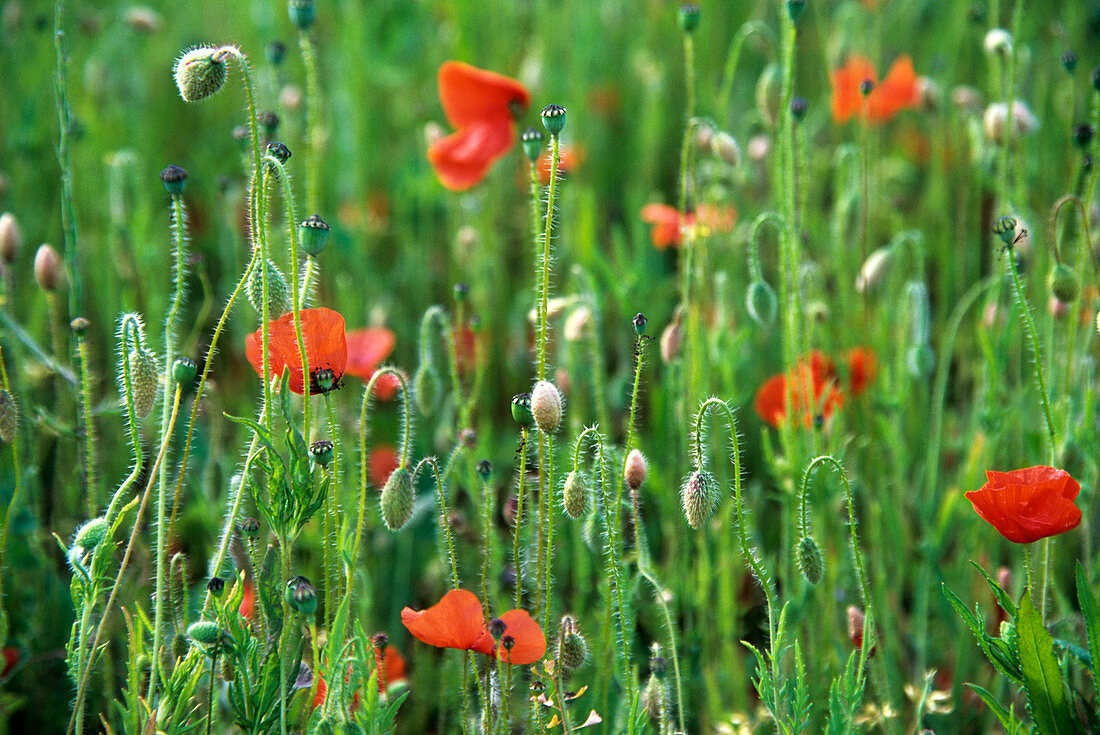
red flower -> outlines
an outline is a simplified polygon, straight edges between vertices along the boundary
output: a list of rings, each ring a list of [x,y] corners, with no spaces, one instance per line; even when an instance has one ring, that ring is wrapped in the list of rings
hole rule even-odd
[[[375,446],[370,453],[367,460],[368,470],[368,476],[372,485],[377,488],[382,488],[392,473],[399,465],[399,456],[394,445],[382,443]]]
[[[347,349],[344,318],[339,313],[326,308],[300,310],[301,325],[309,369],[310,395],[325,392],[323,385],[331,378],[330,390],[339,387],[347,362]],[[295,332],[293,314],[289,312],[268,323],[269,365],[271,377],[281,376],[284,368],[290,371],[289,389],[300,395],[304,392],[302,361]],[[262,377],[261,330],[257,330],[246,338],[246,356],[258,374]]]
[[[853,396],[859,396],[874,379],[877,371],[877,360],[874,354],[870,349],[863,347],[857,347],[849,351],[847,358],[848,365],[849,387]]]
[[[831,105],[834,121],[840,125],[858,114],[864,116],[872,123],[882,123],[890,119],[902,109],[916,107],[919,102],[917,79],[910,56],[902,56],[895,60],[883,82],[879,85],[876,70],[870,61],[861,55],[853,54],[848,59],[845,65],[831,75],[833,93]],[[871,81],[875,86],[865,99],[860,87],[864,81]]]
[[[755,411],[766,423],[777,427],[785,421],[788,389],[793,411],[802,417],[802,424],[809,428],[815,415],[819,414],[827,420],[834,411],[843,405],[844,396],[836,386],[836,369],[833,361],[818,351],[812,351],[808,360],[802,358],[788,374],[772,376],[757,392],[754,404]],[[812,389],[812,397],[808,397],[807,388]]]
[[[559,161],[558,172],[560,176],[572,173],[584,161],[585,155],[584,150],[579,146],[562,143],[559,149]],[[537,161],[537,171],[540,183],[544,185],[549,184],[552,164],[552,154],[550,148],[545,148]]]
[[[1073,503],[1080,490],[1079,484],[1066,471],[1046,466],[1037,466],[1006,472],[986,471],[987,481],[979,490],[966,492],[965,497],[972,502],[975,511],[1009,540],[1018,543],[1027,543],[1066,532],[1076,527],[1081,521],[1082,513]]]
[[[12,646],[5,646],[0,653],[3,659],[3,668],[0,672],[0,679],[6,678],[18,663],[20,659],[20,650]]]
[[[380,694],[384,693],[389,684],[407,679],[407,665],[403,656],[392,646],[387,645],[383,654],[375,647],[375,664],[379,669],[378,685]],[[326,702],[328,688],[327,683],[322,674],[317,674],[318,683],[316,692],[312,701],[312,708],[316,709]],[[354,711],[360,705],[360,694],[357,690],[353,696],[350,709]],[[350,679],[351,671],[350,666],[345,677],[345,685]]]
[[[440,100],[448,121],[456,128],[456,132],[432,144],[428,150],[428,157],[441,182],[446,188],[457,191],[469,189],[482,180],[494,162],[504,155],[516,140],[513,124],[515,114],[526,110],[530,103],[530,94],[523,85],[513,79],[460,62],[448,61],[441,65],[438,75]]]
[[[365,383],[369,381],[378,367],[391,353],[395,344],[395,336],[390,330],[382,327],[374,327],[349,331],[346,336],[348,357],[345,374],[361,378]],[[401,383],[394,375],[386,374],[375,383],[374,396],[381,400],[390,400],[396,393]]]
[[[524,610],[512,610],[499,616],[505,627],[502,639],[510,636],[515,643],[509,650],[502,646],[498,649],[486,626],[482,606],[476,595],[465,590],[451,590],[435,605],[423,611],[415,611],[408,607],[403,608],[401,615],[403,624],[418,640],[433,646],[477,651],[487,655],[496,655],[500,660],[519,665],[531,664],[542,658],[546,649],[545,637],[537,623]]]
[[[241,601],[238,608],[238,614],[247,620],[251,620],[255,614],[256,598],[256,594],[254,586],[248,581],[243,581],[243,593]]]
[[[659,249],[681,245],[683,230],[697,226],[708,231],[729,232],[736,222],[737,210],[731,206],[721,207],[705,204],[699,205],[695,212],[689,212],[684,216],[682,228],[679,210],[666,204],[652,203],[642,207],[641,216],[642,221],[655,225],[651,231],[651,242]]]

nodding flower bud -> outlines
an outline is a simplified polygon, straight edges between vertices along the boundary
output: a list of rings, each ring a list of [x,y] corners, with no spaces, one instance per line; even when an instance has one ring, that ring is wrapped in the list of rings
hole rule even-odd
[[[257,114],[257,120],[264,131],[265,137],[272,138],[275,134],[280,123],[279,115],[272,111],[262,111]]]
[[[276,159],[279,163],[284,164],[288,161],[292,154],[290,150],[284,143],[277,141],[271,141],[266,148],[267,154]]]
[[[1061,55],[1060,59],[1063,66],[1068,73],[1072,74],[1076,69],[1078,62],[1078,55],[1072,50],[1066,50]]]
[[[186,51],[175,64],[174,77],[182,99],[187,102],[197,102],[218,92],[224,85],[227,75],[227,63],[235,50],[231,47],[219,47],[201,46]]]
[[[188,175],[185,169],[174,164],[170,164],[160,172],[159,176],[165,188],[170,195],[174,197],[180,196],[183,192]]]
[[[682,485],[681,492],[682,507],[689,525],[694,529],[698,529],[715,511],[719,503],[721,493],[716,478],[708,470],[698,470],[689,474]]]
[[[14,397],[6,390],[0,388],[0,441],[7,443],[11,443],[15,438],[18,426],[18,418],[19,416],[18,405]]]
[[[63,269],[60,257],[56,250],[48,244],[44,244],[39,247],[34,260],[34,276],[40,288],[44,291],[52,293],[57,290],[61,282]]]
[[[548,381],[538,381],[531,392],[530,409],[534,420],[540,431],[547,434],[556,432],[560,425],[562,417],[562,396],[556,387]]]
[[[662,717],[664,708],[662,686],[660,682],[656,676],[651,675],[647,681],[646,685],[642,691],[640,697],[643,708],[646,713],[655,723],[659,723]]]
[[[567,515],[574,520],[578,520],[586,514],[589,508],[590,498],[586,477],[581,472],[574,470],[567,475],[563,487],[563,507]]]
[[[74,537],[72,545],[74,549],[79,548],[86,552],[94,549],[98,546],[106,539],[110,529],[107,519],[99,517],[88,521],[79,528]]]
[[[316,16],[316,9],[314,0],[289,0],[288,5],[288,13],[291,20],[299,30],[304,31],[309,29],[314,23]]]
[[[224,591],[225,587],[225,581],[220,577],[214,576],[207,582],[207,591],[215,598],[220,598]]]
[[[855,282],[856,291],[862,294],[875,287],[883,281],[890,268],[893,250],[889,247],[881,247],[871,253],[861,266]]]
[[[647,317],[641,313],[635,315],[632,321],[633,328],[635,333],[638,337],[644,336],[647,327],[648,321]]]
[[[804,119],[805,116],[808,109],[808,103],[805,98],[796,96],[792,98],[789,108],[793,119],[799,122]]]
[[[861,649],[864,643],[864,630],[865,616],[864,612],[854,605],[847,608],[848,630],[849,638],[853,644],[857,649]]]
[[[926,341],[909,346],[905,358],[907,368],[910,374],[914,379],[921,380],[928,378],[932,373],[935,367],[935,353],[930,343]]]
[[[0,257],[6,263],[12,263],[22,247],[23,239],[17,219],[12,213],[6,212],[0,215]]]
[[[322,467],[326,467],[331,461],[334,455],[334,442],[327,440],[320,440],[310,444],[310,453],[314,461]]]
[[[425,360],[418,368],[413,378],[413,395],[423,415],[428,416],[435,410],[440,392],[439,379],[435,372]]]
[[[83,317],[75,317],[70,323],[70,328],[78,337],[85,334],[90,325],[89,320]]]
[[[996,219],[992,228],[992,232],[999,237],[1005,246],[1011,246],[1016,235],[1017,221],[1014,217],[1008,216],[1002,216]]]
[[[318,257],[325,249],[330,231],[330,226],[318,215],[314,214],[298,224],[298,230],[303,250],[311,257]]]
[[[571,671],[581,668],[587,659],[588,649],[587,642],[577,628],[577,622],[571,615],[564,615],[561,620],[556,659],[564,671]]]
[[[534,422],[534,418],[531,405],[531,394],[527,393],[515,394],[511,401],[511,412],[514,420],[523,428],[529,428]]]
[[[221,642],[221,631],[217,623],[213,621],[200,621],[193,622],[187,629],[187,637],[199,645],[206,647],[215,646]]]
[[[194,360],[184,357],[179,357],[173,363],[171,371],[173,380],[182,388],[188,386],[195,378],[197,374],[197,365]]]
[[[796,562],[799,570],[807,581],[812,585],[817,585],[823,577],[824,566],[822,553],[815,539],[811,536],[806,536],[798,543]]]
[[[686,33],[691,33],[696,30],[700,22],[701,10],[699,5],[692,3],[681,5],[678,12],[678,22],[682,30]]]
[[[806,0],[787,0],[786,5],[789,16],[794,23],[798,23],[805,9],[806,4]]]
[[[628,455],[626,461],[624,471],[624,479],[628,487],[632,490],[636,490],[644,483],[648,469],[646,460],[639,450],[633,449]]]
[[[380,499],[380,505],[384,522],[390,531],[396,531],[404,527],[411,517],[415,500],[415,494],[412,475],[406,467],[399,467],[393,471],[383,487]]]
[[[307,617],[314,615],[317,609],[316,590],[307,578],[299,575],[288,582],[285,594],[287,603],[292,610]]]
[[[507,628],[506,622],[499,618],[494,618],[489,622],[488,629],[491,635],[495,640],[499,641],[504,634]]]
[[[269,260],[267,264],[268,280],[269,318],[274,319],[292,310],[292,304],[290,288],[282,273],[274,263]],[[258,314],[262,314],[263,272],[262,264],[256,264],[246,284],[246,294],[250,303]]]
[[[251,517],[243,520],[240,525],[240,531],[247,539],[254,539],[258,537],[261,527],[260,521],[257,518]]]
[[[678,308],[672,320],[663,331],[659,343],[659,350],[663,363],[670,364],[679,358],[683,340],[682,319],[682,309]]]
[[[1048,279],[1048,284],[1052,294],[1061,302],[1070,303],[1076,299],[1080,292],[1080,281],[1072,268],[1065,264],[1059,263],[1052,270]]]
[[[730,134],[724,131],[718,131],[712,136],[710,146],[712,153],[729,166],[734,167],[739,166],[742,158],[742,152],[735,138]]]
[[[566,108],[561,106],[552,104],[545,107],[540,114],[544,126],[551,136],[557,136],[562,130],[565,124]]]
[[[987,32],[983,44],[986,53],[992,56],[997,56],[1006,57],[1012,52],[1013,44],[1012,36],[1007,30],[1000,28],[993,28]]]
[[[778,300],[774,290],[765,280],[757,279],[750,283],[746,296],[746,305],[750,316],[761,329],[770,329],[776,321],[778,310]]]
[[[159,373],[158,362],[155,354],[144,347],[138,347],[131,350],[128,357],[133,408],[135,416],[140,419],[149,415],[152,411],[159,388]]]
[[[534,127],[530,127],[525,130],[521,136],[521,142],[525,153],[530,162],[534,164],[538,159],[541,154],[543,146],[543,136],[541,132]]]
[[[286,51],[286,46],[281,40],[273,40],[266,45],[265,52],[268,62],[275,66],[280,66],[285,57]]]

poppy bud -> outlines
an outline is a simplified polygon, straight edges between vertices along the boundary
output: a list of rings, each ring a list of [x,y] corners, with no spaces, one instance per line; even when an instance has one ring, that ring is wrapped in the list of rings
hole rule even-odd
[[[1012,36],[1007,30],[999,28],[995,28],[988,31],[984,39],[983,45],[986,53],[992,56],[996,56],[1007,57],[1012,51],[1013,45]]]
[[[805,10],[806,0],[787,0],[786,5],[789,16],[793,23],[797,23]]]
[[[1053,268],[1048,279],[1048,285],[1052,294],[1060,301],[1064,303],[1072,303],[1080,293],[1080,283],[1074,271],[1067,265],[1059,263]]]
[[[74,334],[81,336],[85,334],[91,323],[85,317],[75,317],[70,323],[70,327]]]
[[[171,371],[173,380],[182,388],[187,386],[195,379],[197,372],[197,365],[194,360],[184,357],[176,359],[173,363]]]
[[[0,257],[6,263],[12,263],[15,259],[22,246],[23,241],[21,231],[17,220],[13,214],[6,212],[0,215]]]
[[[574,470],[567,475],[563,488],[563,507],[567,515],[574,520],[580,519],[587,513],[590,500],[587,479],[581,472]]]
[[[495,640],[499,641],[504,634],[507,628],[506,622],[499,618],[494,618],[489,622],[488,629],[491,635]]]
[[[94,549],[107,538],[110,529],[107,521],[102,516],[88,521],[82,525],[75,535],[73,543],[73,548],[79,548],[86,552]]]
[[[227,78],[227,62],[233,51],[232,47],[220,47],[200,46],[184,53],[177,62],[174,69],[174,77],[182,99],[187,102],[196,102],[211,96],[222,88]]]
[[[288,5],[288,13],[291,20],[299,30],[304,31],[309,29],[314,23],[316,16],[316,9],[314,0],[289,0]]]
[[[292,610],[307,617],[313,616],[317,609],[316,590],[307,578],[299,575],[288,582],[285,594],[288,605]]]
[[[1068,73],[1072,74],[1076,69],[1078,62],[1078,55],[1072,50],[1066,50],[1061,55],[1060,59],[1063,66]]]
[[[286,163],[292,155],[291,151],[284,143],[277,141],[269,142],[266,148],[266,152],[282,164]]]
[[[236,670],[235,665],[235,658],[232,656],[224,656],[221,660],[221,666],[220,675],[223,681],[230,683],[234,682]]]
[[[381,493],[380,504],[384,522],[391,531],[400,530],[408,521],[411,517],[415,500],[415,494],[412,475],[406,467],[399,467],[392,472]]]
[[[556,137],[564,128],[565,122],[566,108],[552,104],[544,108],[540,113],[543,124],[552,137]]]
[[[567,342],[577,342],[585,337],[592,320],[592,312],[590,306],[582,304],[570,312],[564,323],[562,331],[563,337]]]
[[[193,623],[187,628],[187,637],[198,645],[206,647],[216,646],[221,641],[221,631],[217,623],[213,621],[200,620]]]
[[[18,405],[13,396],[6,390],[0,389],[0,440],[6,443],[10,443],[14,441],[18,425],[18,415],[19,417]]]
[[[740,164],[742,156],[740,147],[734,137],[725,131],[719,131],[711,137],[711,151],[715,155],[722,161],[732,167],[736,167]]]
[[[220,577],[214,576],[207,582],[207,591],[215,598],[220,598],[224,591],[225,587],[225,581]]]
[[[858,649],[862,648],[864,641],[864,633],[865,613],[856,606],[850,606],[847,608],[848,630],[849,637],[854,646]]]
[[[141,347],[131,350],[129,357],[129,366],[134,415],[139,419],[144,418],[150,414],[153,408],[159,388],[159,371],[157,358],[153,352]]]
[[[555,386],[548,381],[538,381],[532,391],[530,401],[530,410],[540,431],[547,434],[556,432],[560,425],[562,417],[562,401],[561,394]]]
[[[587,642],[577,629],[576,621],[572,616],[566,615],[561,619],[561,629],[559,637],[556,657],[559,665],[566,671],[572,671],[580,668],[585,663],[588,653]]]
[[[642,705],[649,717],[655,722],[659,722],[661,717],[662,706],[662,687],[656,676],[650,676],[644,689],[641,694]]]
[[[993,224],[992,232],[999,237],[1005,246],[1011,246],[1015,237],[1017,225],[1016,219],[1010,216],[1000,216]]]
[[[647,317],[643,313],[639,313],[633,318],[632,323],[635,334],[640,337],[644,335],[645,333],[648,321]]]
[[[187,178],[187,171],[181,167],[171,164],[162,170],[159,175],[164,187],[171,196],[176,197],[180,196],[183,192]]]
[[[811,536],[805,536],[798,544],[796,564],[804,577],[811,585],[816,585],[821,581],[823,574],[823,556],[815,539]]]
[[[40,288],[47,292],[54,292],[59,287],[63,270],[60,257],[56,250],[48,244],[43,244],[38,249],[34,262],[34,276]]]
[[[314,442],[310,446],[310,453],[314,461],[319,465],[323,467],[327,466],[331,461],[334,455],[334,445],[332,441],[324,440]]]
[[[261,526],[259,519],[252,517],[254,518],[247,518],[241,522],[240,527],[242,535],[249,539],[254,539],[258,537]]]
[[[513,418],[522,428],[529,428],[534,422],[534,418],[531,406],[531,396],[528,392],[514,395],[511,402],[511,410]]]
[[[771,127],[776,124],[781,104],[781,89],[782,73],[781,68],[778,64],[772,63],[766,66],[758,80],[755,92],[755,100],[758,111],[767,125]]]
[[[275,264],[269,260],[267,268],[268,278],[269,316],[273,319],[292,310],[290,288],[284,276]],[[253,269],[246,286],[246,294],[251,304],[258,314],[262,314],[262,288],[263,284],[262,263],[258,263]]]
[[[908,371],[914,379],[921,380],[928,378],[933,372],[935,365],[935,354],[933,349],[927,341],[909,347],[906,353],[906,363]]]
[[[265,54],[268,62],[274,66],[280,66],[285,58],[286,46],[282,41],[274,40],[267,44],[265,48]]]
[[[746,296],[746,305],[750,316],[758,326],[764,329],[769,329],[776,321],[778,309],[778,300],[774,290],[766,281],[755,279],[749,286]]]
[[[1084,149],[1088,147],[1094,135],[1094,131],[1091,125],[1085,123],[1074,125],[1073,132],[1074,141],[1080,148]]]
[[[492,463],[488,460],[480,460],[476,466],[476,472],[483,481],[487,482],[491,477],[493,469]]]
[[[314,214],[298,224],[298,232],[301,239],[302,248],[310,257],[318,257],[325,248],[330,231],[330,226],[318,215]]]
[[[793,119],[799,122],[804,119],[805,116],[808,109],[808,104],[805,98],[796,96],[791,99],[790,106],[790,111]]]
[[[700,20],[701,12],[700,5],[693,4],[684,4],[680,6],[678,13],[678,22],[681,29],[686,33],[691,33],[698,27]]]
[[[630,489],[637,490],[645,480],[647,473],[647,463],[641,452],[634,448],[629,454],[626,460],[624,472],[624,479]]]
[[[685,480],[681,489],[682,507],[689,525],[694,529],[698,529],[714,512],[720,500],[720,490],[716,478],[708,470],[698,470],[689,474]]]
[[[525,153],[531,163],[535,163],[541,154],[543,145],[543,136],[541,132],[535,128],[529,127],[524,132],[521,137],[521,142]]]
[[[663,362],[670,364],[674,362],[679,356],[683,340],[682,323],[682,313],[678,310],[672,322],[668,324],[662,334],[659,345],[659,351]]]
[[[1012,107],[1012,115],[1008,115],[1008,106],[1004,103],[994,103],[988,106],[982,118],[983,130],[988,140],[1001,145],[1006,139],[1014,141],[1024,135],[1032,132],[1040,125],[1028,106],[1021,101],[1014,101]]]

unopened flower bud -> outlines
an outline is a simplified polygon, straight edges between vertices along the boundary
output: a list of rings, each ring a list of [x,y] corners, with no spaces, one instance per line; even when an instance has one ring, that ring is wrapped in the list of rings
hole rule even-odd
[[[493,466],[491,461],[482,459],[476,466],[476,472],[483,481],[488,481],[492,474]]]
[[[1010,216],[1000,216],[994,222],[992,232],[999,237],[1005,246],[1011,246],[1016,235],[1017,224],[1017,220]]]
[[[864,641],[864,630],[865,616],[864,612],[854,605],[847,608],[848,630],[850,640],[857,649],[862,648]]]
[[[291,151],[284,143],[277,141],[273,141],[267,144],[266,150],[267,154],[274,158],[282,164],[286,163],[292,155]]]
[[[95,548],[106,539],[110,529],[107,519],[100,517],[88,521],[79,528],[74,537],[73,547],[79,547],[85,551],[90,551]]]
[[[273,138],[278,129],[280,122],[278,114],[273,111],[268,110],[257,113],[257,121],[264,132],[265,138],[269,139]]]
[[[811,536],[806,536],[798,543],[796,564],[805,579],[812,585],[817,585],[823,577],[824,566],[822,553],[815,539]]]
[[[682,345],[683,338],[682,323],[682,312],[678,310],[672,321],[666,327],[661,336],[659,346],[659,350],[663,363],[670,364],[678,359]]]
[[[540,431],[547,434],[556,432],[560,425],[562,417],[562,396],[556,387],[548,381],[538,381],[531,392],[530,407],[534,420]]]
[[[892,251],[891,247],[882,247],[872,252],[863,263],[861,267],[855,283],[855,287],[858,293],[865,293],[882,282],[889,270]]]
[[[174,71],[174,77],[182,99],[188,102],[196,102],[211,96],[222,88],[227,78],[227,63],[233,52],[232,47],[220,47],[200,46],[184,53],[176,63]]]
[[[285,58],[286,50],[286,46],[281,40],[273,40],[266,45],[265,50],[265,54],[268,62],[274,66],[280,66]]]
[[[724,131],[718,131],[713,136],[711,140],[711,150],[719,159],[731,167],[735,167],[739,166],[742,158],[741,150],[736,140],[733,136]]]
[[[693,529],[697,529],[710,518],[718,505],[721,493],[716,478],[708,470],[697,470],[689,474],[685,479],[681,489],[681,497],[683,510],[688,523]]]
[[[769,329],[776,321],[778,310],[778,301],[774,289],[765,281],[757,279],[751,282],[746,294],[746,305],[751,318],[761,329]]]
[[[571,519],[576,520],[584,516],[588,512],[590,501],[590,496],[586,477],[579,471],[574,470],[567,475],[563,487],[563,507],[566,513]]]
[[[646,460],[639,450],[633,449],[628,455],[625,465],[624,476],[627,486],[633,490],[636,490],[644,483],[648,469]]]
[[[588,647],[585,639],[578,630],[576,620],[571,616],[567,615],[562,617],[556,657],[559,665],[566,671],[572,671],[580,668],[585,663],[588,653]]]
[[[411,517],[415,500],[415,493],[411,471],[404,467],[399,467],[393,471],[383,487],[380,499],[380,505],[384,522],[391,531],[396,531],[404,527]]]
[[[180,196],[183,192],[187,178],[187,173],[185,169],[176,165],[172,164],[162,170],[159,175],[164,187],[171,196],[176,197]]]
[[[150,414],[154,405],[160,387],[158,362],[154,353],[142,347],[131,349],[128,359],[134,413],[137,418],[144,418]]]
[[[577,342],[584,338],[591,323],[592,317],[592,313],[591,308],[587,305],[582,304],[573,310],[566,319],[563,326],[563,338],[568,342]]]
[[[759,113],[769,128],[774,126],[777,121],[782,102],[782,70],[778,64],[772,63],[766,66],[758,79],[755,94],[756,105]]]
[[[906,353],[906,365],[910,374],[914,379],[923,380],[931,375],[935,367],[935,353],[929,342],[922,342],[909,347]]]
[[[187,637],[199,645],[206,647],[216,646],[221,640],[221,630],[216,622],[200,620],[193,623],[187,628]]]
[[[535,163],[541,154],[543,146],[543,136],[541,132],[535,128],[529,127],[524,132],[521,137],[521,141],[525,154],[531,163]]]
[[[291,20],[299,30],[304,31],[309,29],[314,23],[316,16],[316,9],[314,0],[289,0],[288,5],[288,12]]]
[[[287,588],[285,593],[288,606],[295,612],[307,617],[313,616],[317,609],[316,590],[307,578],[303,576],[297,576],[288,582]]]
[[[269,317],[274,319],[292,310],[290,287],[282,273],[274,263],[269,260],[267,265],[268,281]],[[251,304],[258,314],[262,314],[263,272],[262,263],[257,263],[253,268],[250,277],[246,284],[246,294]]]
[[[635,315],[632,321],[633,328],[636,335],[640,337],[644,335],[647,327],[648,321],[647,317],[641,313]]]
[[[1075,272],[1067,264],[1058,263],[1052,270],[1048,279],[1048,285],[1052,294],[1060,301],[1067,304],[1075,301],[1080,292],[1080,283]]]
[[[1007,138],[1013,142],[1037,129],[1039,123],[1026,104],[1018,100],[1013,102],[1011,120],[1011,126],[1009,122],[1008,108],[1005,103],[994,103],[988,106],[983,116],[983,129],[987,139],[997,144],[1003,143]]]
[[[43,244],[38,249],[34,262],[34,276],[39,286],[43,291],[50,292],[56,291],[60,284],[63,272],[63,268],[60,257],[56,250],[48,244]]]
[[[1076,69],[1078,62],[1078,55],[1072,50],[1066,50],[1061,55],[1060,60],[1067,73],[1072,74]]]
[[[14,397],[6,390],[0,388],[0,441],[7,443],[11,443],[15,438],[18,426],[18,418],[19,416],[18,405]]]
[[[699,4],[689,3],[680,6],[678,13],[678,22],[682,30],[686,33],[692,33],[698,26],[700,21],[701,11]]]
[[[75,317],[70,323],[70,327],[74,334],[81,336],[85,334],[90,325],[89,320],[83,317]]]
[[[552,104],[544,108],[540,113],[543,124],[552,137],[560,134],[565,124],[566,108]]]
[[[23,240],[18,221],[12,213],[6,212],[0,215],[0,259],[9,264],[13,262],[22,246]]]
[[[314,214],[298,224],[298,232],[301,239],[302,248],[309,256],[318,257],[325,248],[330,231],[330,226],[318,215]]]
[[[796,96],[791,99],[790,106],[790,111],[793,119],[797,122],[803,120],[808,109],[808,103],[805,98]]]
[[[494,618],[489,622],[488,629],[491,635],[494,639],[499,641],[504,634],[507,628],[506,622],[499,618]]]
[[[1013,44],[1011,35],[1007,30],[999,28],[995,28],[988,31],[984,39],[983,45],[986,53],[992,56],[996,56],[1007,57],[1012,51]]]

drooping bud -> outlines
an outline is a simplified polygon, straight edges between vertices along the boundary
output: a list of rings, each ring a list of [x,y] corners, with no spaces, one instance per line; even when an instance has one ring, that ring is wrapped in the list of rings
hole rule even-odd
[[[288,606],[294,611],[304,616],[309,617],[315,614],[317,607],[316,590],[311,583],[308,578],[299,575],[289,581],[285,593]]]
[[[99,517],[88,521],[79,528],[74,537],[73,544],[74,548],[78,547],[82,549],[86,552],[94,549],[107,538],[110,528],[106,518]]]
[[[18,221],[12,213],[6,212],[0,215],[0,259],[9,264],[13,262],[22,246],[23,240]]]
[[[588,649],[587,642],[578,630],[576,621],[571,615],[564,615],[561,620],[561,626],[556,656],[558,664],[564,671],[571,671],[581,668],[587,659]]]
[[[422,414],[427,416],[434,412],[439,396],[439,380],[435,372],[426,362],[422,362],[413,378],[413,394]]]
[[[309,256],[318,257],[325,248],[330,231],[330,226],[318,215],[314,214],[298,224],[298,230],[301,240],[302,248]]]
[[[529,428],[534,422],[534,418],[531,406],[531,396],[528,392],[514,395],[511,402],[511,411],[513,418],[520,427],[525,428]]]
[[[663,700],[662,685],[658,680],[656,676],[651,675],[648,680],[646,685],[641,694],[641,699],[644,710],[654,722],[660,722],[663,706]]]
[[[139,419],[144,418],[151,413],[159,390],[159,369],[156,354],[143,347],[138,347],[131,350],[129,357],[129,365],[134,414]]]
[[[274,158],[282,164],[286,163],[292,155],[291,151],[284,143],[277,141],[269,142],[266,148],[267,154]]]
[[[541,154],[543,146],[543,136],[541,132],[535,128],[529,127],[524,132],[521,137],[521,142],[525,153],[531,164],[536,163]]]
[[[187,628],[187,636],[198,645],[206,647],[216,646],[221,640],[221,631],[217,623],[213,621],[200,620],[193,623]]]
[[[815,539],[811,536],[806,536],[798,543],[796,563],[803,577],[812,585],[817,585],[823,577],[824,566],[822,553]]]
[[[746,296],[746,305],[750,316],[757,325],[763,329],[769,329],[776,321],[778,310],[778,300],[774,289],[764,280],[756,279],[750,283]]]
[[[559,135],[565,124],[566,108],[553,104],[545,107],[540,113],[543,124],[552,137]]]
[[[682,506],[689,525],[694,529],[698,529],[713,514],[720,500],[721,492],[716,478],[708,470],[700,470],[691,472],[685,479],[681,489]]]
[[[778,121],[778,117],[782,102],[782,70],[778,64],[772,63],[766,66],[758,79],[755,94],[756,108],[768,127],[774,127]]]
[[[170,164],[160,172],[159,176],[166,190],[171,196],[176,197],[180,196],[183,192],[187,178],[187,173],[185,169],[174,164]]]
[[[34,276],[39,286],[43,291],[52,292],[57,290],[61,281],[63,269],[60,257],[56,250],[49,244],[43,244],[38,249],[34,262]]]
[[[70,327],[74,334],[75,334],[79,337],[85,334],[91,323],[85,317],[75,317],[70,323]]]
[[[391,474],[383,488],[380,500],[380,505],[384,522],[391,531],[400,530],[409,520],[412,514],[415,498],[412,474],[406,467],[398,467]]]
[[[911,376],[916,379],[921,380],[928,378],[932,373],[935,367],[935,354],[931,345],[927,341],[909,346],[906,353],[906,366]]]
[[[567,475],[563,487],[563,507],[567,515],[574,520],[580,519],[588,512],[590,503],[590,495],[586,477],[581,472],[574,470]]]
[[[176,625],[181,625],[185,620],[189,609],[188,594],[189,590],[188,577],[188,563],[187,555],[183,552],[176,552],[170,558],[168,568],[168,608]]]
[[[864,630],[865,616],[864,612],[854,605],[847,608],[848,630],[849,637],[854,646],[858,649],[862,648],[864,641]]]
[[[1080,292],[1080,283],[1075,272],[1067,264],[1058,263],[1052,270],[1048,279],[1048,285],[1053,295],[1061,302],[1068,303],[1075,301]]]
[[[275,264],[268,260],[268,282],[269,314],[270,318],[274,319],[292,310],[292,304],[290,288],[284,276]],[[251,304],[258,314],[262,314],[262,263],[258,263],[254,266],[246,286],[246,294]]]
[[[184,53],[176,63],[174,71],[174,77],[182,99],[187,102],[196,102],[211,96],[222,88],[227,78],[227,63],[234,50],[230,47],[220,47],[200,46]]]
[[[891,255],[893,250],[889,247],[883,247],[877,249],[870,254],[864,262],[861,267],[855,283],[855,287],[858,293],[865,293],[882,282],[888,272],[892,260]]]
[[[560,392],[550,381],[538,381],[531,392],[530,407],[534,420],[540,431],[548,434],[556,432],[560,425],[562,417],[562,400]]]
[[[18,427],[19,412],[18,405],[14,397],[6,390],[0,388],[0,440],[6,443],[10,443],[14,441]]]
[[[592,322],[592,309],[586,304],[582,304],[571,311],[565,320],[562,331],[563,337],[566,342],[577,342],[585,337]]]
[[[626,460],[624,471],[624,479],[630,489],[637,490],[643,483],[646,477],[648,468],[646,459],[638,449],[632,449]]]
[[[265,54],[268,62],[274,66],[280,66],[285,58],[286,50],[286,46],[281,40],[273,40],[266,45],[265,50]]]
[[[660,339],[659,350],[662,361],[666,364],[671,364],[678,359],[683,341],[682,318],[682,309],[678,308],[672,320],[663,331]]]
[[[179,357],[173,363],[171,371],[173,380],[182,388],[188,386],[195,378],[197,374],[197,365],[194,360],[184,357]]]
[[[482,480],[486,482],[491,478],[493,467],[491,461],[482,459],[476,466],[476,472]]]
[[[686,33],[691,33],[698,27],[700,20],[701,10],[699,5],[692,3],[680,5],[678,13],[678,22],[681,29]]]

